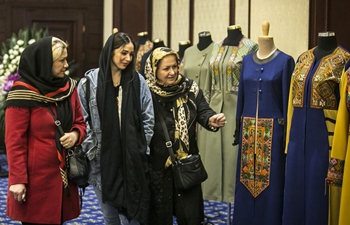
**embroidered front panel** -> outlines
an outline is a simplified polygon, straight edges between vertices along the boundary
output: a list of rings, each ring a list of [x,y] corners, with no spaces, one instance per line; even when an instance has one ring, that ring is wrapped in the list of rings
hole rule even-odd
[[[251,193],[255,198],[261,193],[268,187],[270,182],[271,157],[271,153],[273,130],[273,119],[267,118],[260,118],[259,117],[257,127],[255,122],[255,118],[251,117],[243,117],[242,138],[242,145],[240,175],[240,181]]]
[[[341,187],[342,185],[343,178],[344,166],[345,161],[343,160],[332,158],[331,157],[329,164],[329,166],[326,180],[327,184],[336,186]]]
[[[225,91],[225,93],[238,93],[238,86],[240,77],[240,73],[242,65],[243,57],[248,54],[257,50],[257,44],[253,42],[247,38],[243,38],[240,42],[238,46],[233,46],[231,52],[226,53],[225,50],[229,46],[223,46],[221,41],[218,47],[218,51],[217,51],[216,55],[212,55],[212,58],[210,64],[212,68],[213,72],[212,81],[212,86],[211,88],[213,92],[218,92]],[[222,62],[224,62],[225,54],[229,56],[226,67],[226,71],[222,71]],[[213,52],[217,50],[214,49]]]
[[[324,57],[318,66],[312,78],[312,90],[310,104],[310,108],[329,109],[337,109],[338,105],[338,101],[336,96],[334,93],[338,83],[340,82],[341,78],[342,71],[346,62],[350,59],[350,54],[339,47],[332,53],[328,56]],[[301,55],[293,73],[293,83],[292,87],[293,107],[303,107],[304,101],[304,97],[305,83],[308,75],[313,64],[314,57],[313,53],[314,49],[311,49]]]
[[[293,106],[296,107],[301,107],[303,106],[304,98],[304,90],[306,78],[309,72],[310,68],[310,64],[311,64],[313,60],[313,56],[309,51],[304,53],[299,57],[298,63],[295,66],[295,68],[292,75],[292,94]]]

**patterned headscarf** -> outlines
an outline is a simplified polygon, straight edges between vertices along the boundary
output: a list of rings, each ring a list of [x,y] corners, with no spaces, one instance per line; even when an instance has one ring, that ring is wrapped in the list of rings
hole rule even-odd
[[[159,84],[156,75],[160,60],[169,55],[174,55],[179,63],[179,57],[177,53],[171,49],[166,47],[159,47],[154,50],[147,59],[146,61],[145,68],[145,73],[146,81],[151,91],[158,95],[163,96],[172,96],[178,92],[174,93],[173,89],[167,90],[161,87],[164,85]],[[177,80],[175,84],[177,88],[177,86],[183,77],[179,73]],[[180,84],[181,88],[182,84]]]
[[[180,74],[178,74],[178,77],[174,85],[170,86],[163,85],[157,80],[157,76],[156,74],[158,69],[159,63],[165,56],[171,55],[175,55],[177,60],[179,61],[179,57],[177,53],[171,49],[166,47],[161,47],[155,49],[150,55],[147,60],[145,66],[145,73],[146,81],[151,91],[165,102],[173,101],[174,103],[173,107],[175,126],[175,139],[179,139],[181,144],[179,145],[179,149],[176,150],[176,157],[181,158],[186,157],[189,149],[188,123],[189,113],[188,104],[192,104],[189,101],[188,95],[187,93],[193,89],[196,85],[191,83],[189,80]],[[169,158],[165,166],[170,166]]]

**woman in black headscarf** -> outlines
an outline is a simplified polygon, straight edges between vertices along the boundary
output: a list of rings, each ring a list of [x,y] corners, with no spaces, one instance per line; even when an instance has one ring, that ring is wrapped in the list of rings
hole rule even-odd
[[[174,51],[165,47],[161,47],[154,50],[146,61],[145,70],[146,81],[154,97],[154,103],[156,111],[155,116],[156,121],[153,136],[150,147],[151,151],[150,158],[150,189],[151,191],[150,224],[155,225],[173,225],[172,221],[173,215],[176,216],[178,225],[198,225],[203,223],[204,219],[204,211],[201,184],[195,186],[186,190],[175,190],[169,156],[169,152],[165,144],[165,138],[158,114],[162,114],[171,140],[174,151],[174,155],[178,158],[183,158],[190,154],[198,154],[199,151],[196,140],[196,126],[197,122],[206,129],[216,131],[225,125],[226,121],[225,115],[221,113],[217,114],[210,108],[197,84],[193,81],[179,74],[179,55]]]
[[[86,135],[86,125],[83,118],[81,108],[75,87],[77,82],[64,74],[68,67],[67,58],[67,44],[58,38],[52,37],[45,37],[28,46],[22,53],[18,71],[21,78],[14,82],[13,86],[8,95],[6,104],[5,127],[5,140],[7,152],[9,171],[9,177],[8,181],[9,189],[7,201],[7,215],[13,219],[20,221],[24,224],[61,224],[65,221],[78,217],[80,213],[79,198],[77,185],[67,180],[66,149],[81,144]],[[61,138],[50,109],[60,121],[65,134]]]
[[[83,144],[83,148],[87,153],[90,163],[90,170],[89,182],[93,186],[102,210],[105,225],[126,225],[147,224],[149,201],[149,192],[147,174],[148,170],[147,155],[149,151],[148,146],[153,134],[154,116],[152,100],[150,91],[143,77],[134,70],[135,55],[135,43],[125,32],[118,32],[110,36],[106,42],[101,52],[99,62],[99,68],[88,70],[78,85],[78,91],[83,109],[84,116],[88,122],[87,137]],[[87,82],[89,82],[90,98],[86,99]]]

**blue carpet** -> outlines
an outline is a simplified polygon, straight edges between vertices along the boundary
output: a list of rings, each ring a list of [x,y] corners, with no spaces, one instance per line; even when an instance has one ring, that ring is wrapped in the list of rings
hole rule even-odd
[[[65,225],[82,225],[103,224],[103,219],[97,199],[91,186],[86,188],[84,197],[83,198],[83,208],[80,216],[73,220],[65,222]],[[217,225],[227,225],[231,224],[232,219],[233,215],[233,207],[228,210],[231,204],[221,202],[205,200],[204,199],[205,221],[206,222]],[[21,224],[20,222],[12,220],[6,216],[6,203],[8,183],[8,178],[0,178],[0,225],[7,224]],[[7,164],[6,155],[0,153],[0,165],[2,168],[7,170]],[[178,224],[174,220],[174,225]],[[228,213],[229,215],[230,220],[228,220]]]

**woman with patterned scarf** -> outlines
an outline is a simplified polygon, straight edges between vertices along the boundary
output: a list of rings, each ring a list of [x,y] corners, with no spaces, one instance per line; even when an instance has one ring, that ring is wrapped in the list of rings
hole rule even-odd
[[[169,153],[165,143],[164,133],[159,118],[160,112],[163,116],[173,146],[175,157],[180,158],[186,157],[189,154],[198,154],[199,150],[197,146],[196,137],[196,124],[197,122],[208,130],[217,131],[219,127],[223,127],[226,122],[225,114],[217,114],[210,108],[205,99],[202,92],[194,81],[187,78],[179,74],[179,55],[174,51],[165,47],[161,47],[154,50],[146,61],[145,70],[146,81],[152,93],[155,111],[155,124],[154,133],[150,146],[151,152],[149,160],[150,170],[150,192],[151,190],[150,224],[155,225],[173,225],[173,216],[175,216],[179,225],[196,225],[203,224],[204,220],[204,212],[202,192],[200,184],[186,190],[176,190],[174,186]]]
[[[45,37],[27,47],[22,53],[18,71],[21,78],[14,82],[13,86],[8,95],[6,105],[5,128],[5,140],[7,152],[9,171],[9,177],[8,181],[9,189],[7,201],[7,214],[10,218],[20,221],[24,224],[61,224],[65,221],[73,219],[79,216],[80,212],[79,198],[77,185],[67,179],[66,150],[76,145],[80,145],[86,136],[86,127],[76,89],[76,81],[65,75],[65,71],[68,67],[67,58],[67,44],[58,38],[52,37]],[[65,134],[61,138],[52,113],[61,121],[61,126]]]

